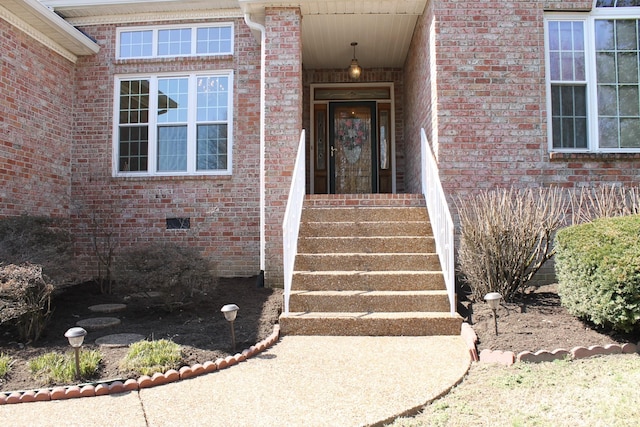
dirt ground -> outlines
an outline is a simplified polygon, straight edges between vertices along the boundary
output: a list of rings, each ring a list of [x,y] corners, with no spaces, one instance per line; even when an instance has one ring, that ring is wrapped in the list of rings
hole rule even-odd
[[[502,303],[496,311],[497,317],[498,335],[495,334],[495,325],[492,311],[485,302],[464,305],[470,309],[464,314],[478,336],[478,351],[485,349],[519,352],[545,350],[552,351],[560,348],[569,350],[577,346],[590,346],[629,342],[637,345],[640,340],[640,333],[630,334],[618,334],[607,331],[582,321],[568,313],[566,309],[561,306],[556,285],[547,285],[530,289],[518,303]]]
[[[96,348],[95,339],[114,333],[138,333],[150,339],[168,338],[182,345],[185,350],[185,365],[201,363],[231,354],[230,326],[220,311],[223,305],[233,303],[240,307],[235,324],[237,351],[245,349],[270,335],[282,308],[282,293],[280,289],[259,288],[255,277],[245,278],[221,279],[216,292],[198,300],[180,310],[168,313],[157,307],[148,299],[125,299],[112,295],[102,295],[96,285],[86,284],[66,289],[54,298],[55,310],[45,334],[37,343],[25,345],[18,342],[10,331],[0,329],[0,353],[8,354],[16,360],[8,380],[0,380],[0,392],[36,389],[53,384],[38,384],[27,372],[26,361],[47,351],[68,352],[69,348],[64,332],[79,320],[98,316],[87,310],[90,305],[123,302],[128,305],[126,311],[112,315],[121,318],[121,324],[108,330],[90,332],[85,341],[88,348]],[[555,285],[541,287],[529,293],[517,304],[502,304],[498,311],[498,336],[495,335],[492,313],[485,302],[473,304],[466,302],[462,314],[472,326],[479,338],[478,349],[509,350],[518,353],[522,351],[553,350],[560,348],[570,349],[576,346],[587,346],[640,341],[640,334],[623,336],[600,331],[568,314],[560,304]],[[132,378],[139,376],[118,371],[118,363],[125,355],[127,348],[101,348],[103,363],[99,376],[90,381]]]
[[[170,339],[182,346],[184,350],[184,365],[191,365],[232,355],[230,326],[219,309],[226,304],[235,304],[240,307],[234,324],[237,353],[268,337],[272,332],[282,307],[282,289],[258,288],[256,277],[243,278],[221,278],[214,294],[193,301],[187,306],[169,313],[156,305],[153,299],[124,298],[113,295],[101,295],[97,285],[89,283],[68,288],[55,295],[53,301],[54,311],[44,335],[38,342],[26,345],[17,342],[15,335],[7,329],[0,329],[0,353],[7,354],[15,359],[9,378],[0,381],[0,391],[31,390],[54,384],[39,384],[31,378],[27,368],[27,360],[44,353],[53,351],[63,353],[71,350],[64,333],[82,319],[107,316],[120,318],[121,324],[104,330],[89,332],[85,340],[84,348],[97,349],[104,355],[99,378],[92,378],[91,381],[140,377],[136,374],[119,372],[118,363],[125,355],[128,348],[98,348],[95,340],[106,335],[121,333],[137,333],[149,339]],[[94,314],[88,308],[93,304],[124,303],[128,305],[124,312],[109,314]]]

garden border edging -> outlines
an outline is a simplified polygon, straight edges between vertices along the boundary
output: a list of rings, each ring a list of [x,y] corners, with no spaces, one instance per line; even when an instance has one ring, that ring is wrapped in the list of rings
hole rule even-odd
[[[478,353],[477,348],[478,337],[469,323],[463,322],[461,329],[461,335],[468,347],[472,361],[486,363],[495,363],[509,366],[517,362],[525,362],[534,363],[545,362],[564,359],[568,357],[573,360],[581,359],[599,355],[624,354],[640,354],[640,343],[636,344],[629,343],[621,344],[608,344],[604,346],[598,345],[586,347],[582,346],[578,346],[569,350],[560,348],[552,351],[545,350],[541,350],[534,352],[528,351],[524,351],[517,354],[511,351],[492,350],[484,349]]]
[[[280,337],[280,329],[279,324],[275,324],[272,333],[267,338],[235,355],[217,359],[216,361],[207,361],[201,364],[197,363],[191,366],[183,366],[179,370],[171,369],[164,373],[156,373],[151,376],[144,375],[137,379],[128,379],[124,382],[117,380],[97,384],[93,383],[82,385],[61,386],[52,388],[21,391],[0,392],[0,405],[55,400],[62,400],[76,398],[98,396],[128,392],[157,386],[194,377],[224,369],[244,361],[264,351],[277,343]]]

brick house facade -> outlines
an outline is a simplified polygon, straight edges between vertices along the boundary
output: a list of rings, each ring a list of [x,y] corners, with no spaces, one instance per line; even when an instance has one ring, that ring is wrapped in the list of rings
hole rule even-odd
[[[323,175],[317,113],[328,115],[341,101],[372,100],[379,123],[386,117],[391,144],[389,165],[377,171],[380,184],[373,192],[420,193],[420,129],[424,129],[439,163],[441,181],[451,201],[480,189],[500,187],[627,185],[640,185],[640,111],[618,114],[626,121],[614,148],[597,135],[607,129],[598,127],[595,78],[551,79],[549,22],[571,22],[574,28],[582,28],[589,45],[598,13],[622,13],[602,19],[635,22],[637,44],[640,9],[637,2],[589,1],[504,1],[414,0],[389,9],[389,2],[254,1],[250,0],[135,2],[96,1],[92,5],[78,0],[9,0],[0,7],[0,183],[0,216],[35,214],[71,219],[80,261],[90,275],[97,265],[91,246],[97,229],[115,239],[119,248],[152,242],[170,241],[195,247],[217,263],[220,276],[249,276],[264,270],[267,285],[279,286],[282,281],[282,224],[300,132],[305,129],[307,153],[307,190],[314,193],[331,192],[332,178]],[[223,70],[233,83],[229,126],[232,131],[230,166],[226,173],[133,174],[117,165],[117,85],[130,77],[200,75]],[[128,29],[176,28],[228,24],[233,33],[233,53],[218,55],[184,55],[124,58],[118,55],[119,33]],[[584,89],[589,95],[588,116],[553,110],[554,95],[571,86],[574,96]],[[352,54],[348,41],[359,40],[358,51],[364,70],[359,81],[351,80],[345,72]],[[575,130],[555,138],[552,119],[572,123]],[[190,229],[168,229],[168,218],[189,218]],[[588,142],[579,142],[579,123],[588,123]],[[638,81],[608,86],[638,92]],[[576,57],[590,52],[575,45],[567,51]],[[637,59],[640,47],[619,53]],[[628,144],[629,135],[637,137],[638,145]]]

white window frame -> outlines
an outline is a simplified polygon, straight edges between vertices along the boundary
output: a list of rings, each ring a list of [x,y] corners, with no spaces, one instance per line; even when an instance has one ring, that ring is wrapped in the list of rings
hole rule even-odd
[[[233,119],[234,115],[233,104],[233,89],[234,83],[233,76],[233,70],[217,70],[213,71],[202,71],[190,73],[119,74],[114,76],[114,88],[112,145],[113,149],[112,168],[113,177],[186,176],[209,176],[232,175],[233,167]],[[158,93],[158,80],[166,78],[189,78],[189,99],[187,129],[187,171],[158,171],[158,146],[157,131],[158,127],[157,114],[157,96],[152,95]],[[227,169],[205,170],[197,170],[197,94],[197,78],[208,77],[228,77],[227,117],[226,121],[227,129]],[[139,79],[149,79],[149,120],[147,124],[148,128],[148,160],[147,171],[119,171],[119,143],[120,115],[120,81]]]
[[[599,142],[597,84],[595,45],[595,21],[599,19],[640,19],[640,7],[605,7],[595,8],[595,2],[592,12],[575,13],[555,12],[544,13],[545,70],[547,115],[547,130],[548,148],[550,152],[587,153],[640,153],[640,148],[601,148]],[[548,25],[550,21],[584,21],[584,31],[586,90],[587,103],[586,107],[587,113],[587,148],[563,148],[553,147],[552,110],[549,50],[549,34]]]
[[[234,54],[234,26],[232,22],[213,22],[215,23],[191,24],[181,24],[157,26],[142,26],[120,27],[116,28],[116,44],[115,55],[118,60],[146,59],[153,58],[163,58],[199,56],[225,56]],[[197,54],[197,30],[203,28],[211,28],[213,27],[224,27],[229,28],[231,32],[230,39],[230,50],[227,52]],[[158,55],[158,46],[159,40],[158,35],[159,31],[163,30],[186,29],[191,29],[191,51],[189,54],[171,55]],[[120,57],[121,45],[121,33],[134,32],[138,31],[152,31],[152,54],[149,56],[136,56]]]

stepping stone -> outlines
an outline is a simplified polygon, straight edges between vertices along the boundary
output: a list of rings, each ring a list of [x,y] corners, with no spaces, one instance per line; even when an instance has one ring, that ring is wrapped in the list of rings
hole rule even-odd
[[[97,318],[91,318],[78,321],[76,325],[83,328],[88,331],[93,331],[119,325],[121,323],[120,319],[112,317],[99,317]]]
[[[111,313],[123,311],[125,310],[127,306],[126,304],[113,303],[111,304],[103,304],[93,305],[87,308],[92,312],[101,313]]]
[[[97,339],[96,341],[96,345],[103,347],[113,348],[126,347],[135,342],[141,341],[145,339],[143,335],[131,333],[124,333],[120,334],[114,334],[105,336]]]
[[[128,297],[133,298],[157,298],[163,295],[162,294],[162,293],[154,291],[150,291],[146,292],[141,292],[132,294]]]

